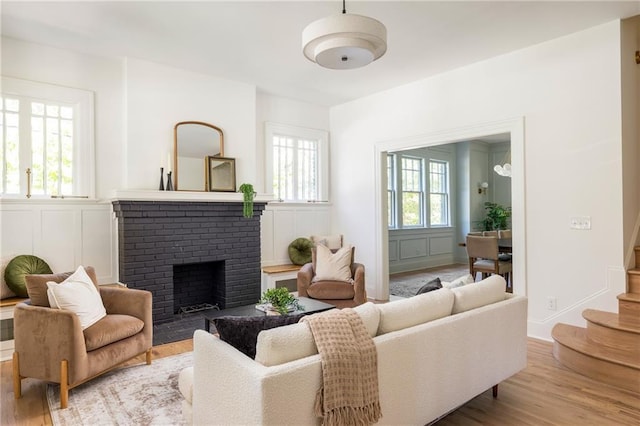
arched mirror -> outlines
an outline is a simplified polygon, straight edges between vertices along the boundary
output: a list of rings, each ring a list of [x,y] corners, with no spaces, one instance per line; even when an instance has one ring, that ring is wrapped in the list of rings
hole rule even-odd
[[[193,191],[208,191],[207,172],[207,156],[224,156],[224,143],[223,132],[220,128],[207,123],[195,121],[178,122],[174,128],[174,185],[176,190]]]

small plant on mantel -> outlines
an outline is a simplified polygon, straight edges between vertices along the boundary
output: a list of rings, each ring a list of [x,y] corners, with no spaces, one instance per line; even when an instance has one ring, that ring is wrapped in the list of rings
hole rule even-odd
[[[264,304],[270,304],[272,308],[282,315],[294,310],[304,310],[304,306],[300,304],[298,300],[292,295],[286,287],[268,289],[263,293],[259,303]]]
[[[243,216],[246,218],[253,218],[253,200],[256,194],[254,190],[253,185],[247,183],[243,183],[239,188],[239,192],[243,192]]]

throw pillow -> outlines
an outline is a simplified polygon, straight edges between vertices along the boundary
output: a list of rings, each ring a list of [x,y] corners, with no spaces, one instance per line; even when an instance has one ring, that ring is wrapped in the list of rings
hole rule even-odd
[[[316,246],[316,260],[314,281],[342,281],[347,282],[352,280],[351,270],[352,258],[352,246],[346,246],[340,249],[333,254],[330,249],[323,245]]]
[[[4,274],[7,264],[16,256],[13,255],[9,256],[5,256],[0,259],[0,299],[4,299],[16,296],[14,292],[9,288],[4,277]]]
[[[29,255],[20,255],[11,260],[5,269],[4,276],[6,282],[9,288],[19,297],[29,297],[25,280],[25,276],[31,274],[51,274],[52,270],[46,262],[37,256]]]
[[[463,286],[469,284],[473,283],[476,281],[475,280],[471,274],[467,274],[467,275],[458,278],[451,282],[442,282],[442,286],[451,289]]]
[[[314,245],[312,241],[306,238],[302,237],[296,239],[290,243],[288,247],[288,251],[289,257],[292,263],[296,265],[303,265],[311,262],[312,258],[311,252]]]
[[[37,306],[50,307],[50,306],[47,294],[47,282],[53,282],[60,283],[69,278],[74,272],[63,272],[65,273],[51,274],[37,274],[25,276],[26,283],[29,297],[32,305]],[[84,269],[93,282],[96,289],[99,289],[95,269],[91,265],[84,268]]]
[[[429,292],[435,290],[439,289],[443,287],[442,285],[439,277],[436,278],[426,283],[417,291],[416,295]]]
[[[106,311],[99,293],[86,271],[81,265],[74,273],[61,283],[57,283],[53,281],[47,282],[47,294],[50,306],[55,309],[60,309],[72,311],[78,316],[81,326],[83,330],[91,326],[101,319],[106,316]]]
[[[343,246],[343,237],[340,233],[335,235],[330,235],[324,236],[312,235],[310,238],[312,242],[316,245],[323,245],[329,248],[334,253]]]
[[[255,358],[258,335],[261,331],[270,329],[286,325],[297,323],[304,313],[291,315],[280,315],[256,317],[243,317],[223,316],[212,320],[221,340],[229,344],[251,358]]]

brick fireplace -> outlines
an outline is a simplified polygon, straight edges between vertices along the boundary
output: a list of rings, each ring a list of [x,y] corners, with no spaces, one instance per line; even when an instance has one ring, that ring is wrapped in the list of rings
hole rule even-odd
[[[222,309],[254,303],[260,298],[260,215],[266,203],[254,203],[254,217],[249,219],[242,217],[242,202],[130,201],[113,201],[113,209],[117,218],[118,232],[119,280],[131,288],[150,290],[153,295],[153,318],[155,324],[171,321],[181,306],[205,303],[217,305]]]

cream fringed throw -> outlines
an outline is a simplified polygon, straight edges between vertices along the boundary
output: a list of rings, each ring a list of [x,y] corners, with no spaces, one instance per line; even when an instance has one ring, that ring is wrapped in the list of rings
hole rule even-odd
[[[382,416],[379,399],[378,386],[377,355],[374,343],[358,314],[353,309],[347,308],[342,310],[336,309],[304,318],[300,320],[309,324],[312,333],[321,358],[322,372],[322,385],[316,394],[315,411],[317,416],[323,418],[323,424],[328,426],[339,425],[368,425],[376,423]]]

